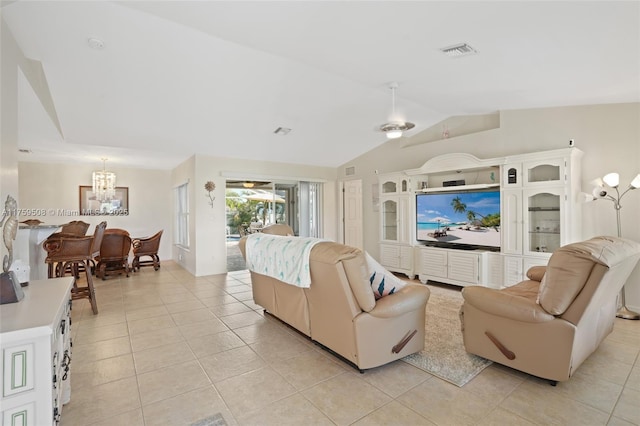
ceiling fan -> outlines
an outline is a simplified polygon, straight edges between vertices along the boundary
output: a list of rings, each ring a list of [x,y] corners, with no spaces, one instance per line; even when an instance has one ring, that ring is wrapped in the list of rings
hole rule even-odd
[[[391,117],[392,121],[390,121],[379,126],[378,130],[384,132],[388,139],[396,139],[402,137],[404,131],[410,130],[415,127],[415,124],[413,123],[400,120],[396,120],[395,103],[395,92],[399,86],[396,82],[392,82],[389,86],[391,90],[392,94],[392,110]]]

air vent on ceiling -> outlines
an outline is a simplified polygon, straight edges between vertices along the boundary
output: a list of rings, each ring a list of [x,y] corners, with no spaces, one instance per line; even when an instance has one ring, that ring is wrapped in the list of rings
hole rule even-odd
[[[287,135],[291,130],[291,128],[279,127],[274,131],[274,134],[281,135]]]
[[[19,149],[18,151],[21,153],[31,154],[33,152],[29,149]]]
[[[469,45],[465,43],[461,43],[443,48],[439,49],[448,56],[453,57],[458,57],[471,55],[478,53],[475,49]]]

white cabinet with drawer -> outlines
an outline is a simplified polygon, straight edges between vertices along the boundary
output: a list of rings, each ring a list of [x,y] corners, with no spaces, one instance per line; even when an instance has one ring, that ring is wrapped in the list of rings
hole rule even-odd
[[[2,352],[2,376],[1,413],[3,426],[58,424],[60,420],[62,405],[70,400],[70,363],[71,359],[70,316],[71,302],[70,293],[73,283],[72,277],[33,281],[24,289],[25,297],[20,302],[0,305],[0,341]]]

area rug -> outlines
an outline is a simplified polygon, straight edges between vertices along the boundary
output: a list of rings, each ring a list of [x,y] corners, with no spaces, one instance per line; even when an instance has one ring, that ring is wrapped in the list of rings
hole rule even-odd
[[[460,387],[466,384],[485,368],[490,365],[492,361],[467,353],[464,348],[460,320],[458,314],[463,300],[458,288],[441,285],[429,285],[431,295],[426,307],[425,346],[422,351],[403,358],[402,360],[414,366]]]

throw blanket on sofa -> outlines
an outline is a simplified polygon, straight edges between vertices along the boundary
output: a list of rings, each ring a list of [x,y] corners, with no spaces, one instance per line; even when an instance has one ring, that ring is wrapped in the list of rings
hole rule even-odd
[[[245,248],[247,268],[251,271],[272,277],[284,282],[298,287],[309,288],[311,281],[309,263],[310,252],[314,245],[325,240],[312,238],[255,233],[248,235]]]

